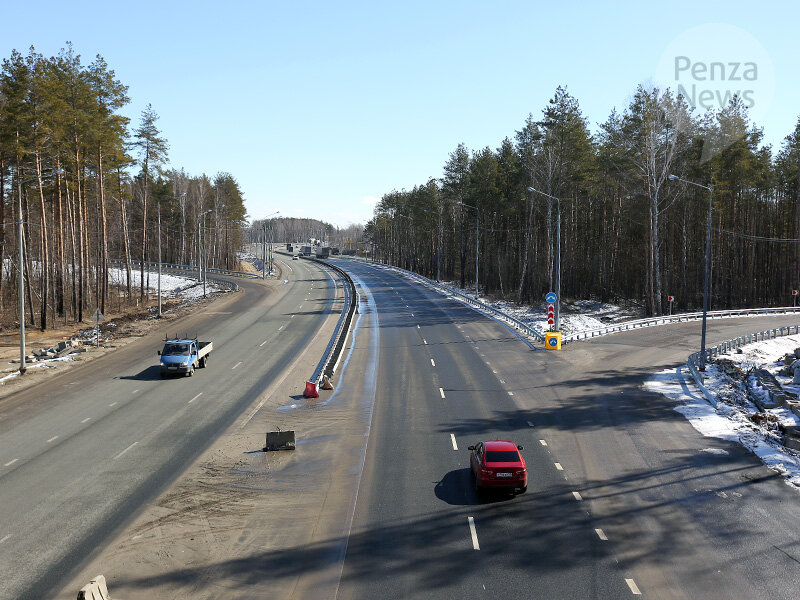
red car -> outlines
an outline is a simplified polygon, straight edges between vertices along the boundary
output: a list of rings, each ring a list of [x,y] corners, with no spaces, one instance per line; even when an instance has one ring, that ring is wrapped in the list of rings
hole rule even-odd
[[[520,452],[524,448],[506,440],[483,441],[473,446],[468,446],[471,453],[470,459],[472,476],[475,484],[475,489],[479,492],[487,488],[517,489],[522,493],[526,492],[528,483],[526,463]]]

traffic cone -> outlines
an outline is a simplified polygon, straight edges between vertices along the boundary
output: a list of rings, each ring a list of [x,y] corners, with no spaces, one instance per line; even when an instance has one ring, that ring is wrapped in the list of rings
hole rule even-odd
[[[326,390],[330,390],[334,389],[334,387],[331,383],[329,378],[326,374],[323,379],[323,385],[322,383],[321,389]]]
[[[317,389],[317,384],[311,381],[307,381],[303,395],[307,398],[318,398],[319,396]]]

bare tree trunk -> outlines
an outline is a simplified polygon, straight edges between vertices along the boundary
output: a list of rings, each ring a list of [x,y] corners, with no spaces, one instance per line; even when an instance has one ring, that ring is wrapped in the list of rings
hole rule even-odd
[[[41,162],[38,150],[35,154],[35,164],[39,191],[40,211],[40,239],[41,251],[40,262],[41,266],[40,281],[41,296],[40,319],[40,325],[41,331],[45,331],[47,327],[47,304],[49,296],[49,270],[50,266],[49,250],[47,236],[47,220],[42,182],[42,177]]]
[[[103,314],[106,310],[106,303],[108,292],[108,253],[107,230],[107,224],[105,200],[104,185],[104,175],[102,161],[102,149],[98,146],[98,169],[99,191],[100,214],[101,226],[101,259],[99,267],[101,277],[100,290],[100,309]]]

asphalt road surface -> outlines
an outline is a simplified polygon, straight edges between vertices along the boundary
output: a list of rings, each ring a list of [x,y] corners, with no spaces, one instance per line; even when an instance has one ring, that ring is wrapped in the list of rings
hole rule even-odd
[[[673,402],[640,387],[654,372],[679,366],[699,343],[699,323],[657,327],[571,344],[562,352],[533,351],[509,329],[457,303],[389,272],[356,261],[340,260],[336,263],[354,272],[374,295],[379,323],[377,392],[365,460],[337,598],[624,598],[639,595],[651,598],[794,598],[800,587],[800,526],[796,519],[799,495],[738,444],[701,436],[673,407]],[[522,443],[530,472],[527,494],[478,496],[471,487],[467,446],[493,437]],[[708,324],[710,342],[796,322],[794,316],[713,321]],[[708,453],[708,449],[725,450],[727,454]]]
[[[334,292],[332,280],[314,264],[291,260],[288,285],[276,288],[269,298],[260,282],[239,280],[242,292],[211,304],[194,315],[168,325],[112,353],[0,402],[0,576],[0,598],[44,598],[91,554],[93,550],[129,522],[134,512],[166,486],[278,376],[313,336],[330,312]],[[192,377],[160,378],[157,353],[164,335],[178,330],[197,334],[201,340],[213,340],[214,349],[206,369],[198,369]]]

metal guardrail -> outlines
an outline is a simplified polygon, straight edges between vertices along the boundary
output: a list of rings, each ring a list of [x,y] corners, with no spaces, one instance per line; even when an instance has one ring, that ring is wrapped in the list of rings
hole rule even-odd
[[[627,321],[615,324],[568,334],[562,338],[562,342],[577,341],[633,329],[682,322],[694,321],[702,319],[702,312],[694,312]],[[713,311],[707,312],[707,319],[734,318],[735,317],[784,314],[795,314],[800,313],[800,307],[778,307],[776,308],[741,309]]]
[[[790,335],[800,335],[800,325],[794,325],[775,328],[768,330],[746,334],[705,349],[705,362],[707,363],[713,358],[730,352],[742,346],[759,341]],[[687,366],[700,390],[713,406],[717,407],[717,401],[713,394],[706,387],[703,372],[699,370],[701,352],[697,352],[690,355],[687,359]]]
[[[206,273],[214,273],[236,277],[260,279],[261,275],[246,272],[208,267],[203,269]],[[170,263],[161,263],[162,268],[179,269],[189,272],[198,273],[198,265],[185,265]],[[113,259],[108,262],[112,264],[124,265],[125,261],[118,259]],[[157,268],[159,263],[155,262],[146,261],[144,266]],[[139,267],[142,261],[130,261],[131,266]]]
[[[342,279],[347,309],[342,311],[336,326],[334,334],[329,342],[324,354],[310,380],[315,383],[321,383],[324,376],[332,377],[340,360],[343,349],[352,324],[354,315],[358,304],[358,296],[354,283],[348,274],[342,269],[325,261],[309,257],[308,260],[322,264],[339,274]]]
[[[436,289],[442,293],[456,297],[460,300],[477,309],[491,314],[503,321],[513,328],[540,341],[544,341],[544,335],[540,332],[505,312],[479,301],[475,298],[461,292],[450,286],[445,285],[413,272],[391,265],[385,265],[381,263],[374,263],[370,261],[364,261],[384,269],[396,271],[409,278],[414,279]],[[360,260],[358,258],[347,256],[348,259]]]
[[[181,265],[162,263],[162,268],[167,269],[174,274],[180,275],[184,275],[193,279],[200,281],[197,267],[186,265]],[[207,277],[206,281],[228,288],[232,291],[239,291],[239,285],[234,282],[216,278]],[[112,259],[108,263],[118,266],[124,266],[126,262],[116,259]],[[152,267],[158,268],[158,263],[145,262],[148,271],[153,272]],[[131,267],[140,268],[140,261],[131,261]],[[215,270],[224,274],[226,270]],[[232,274],[241,272],[229,272]]]

